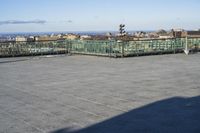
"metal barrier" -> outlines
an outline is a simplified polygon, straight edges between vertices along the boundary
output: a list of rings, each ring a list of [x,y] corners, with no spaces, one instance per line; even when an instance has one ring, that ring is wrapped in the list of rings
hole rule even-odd
[[[45,41],[41,42],[4,42],[0,43],[0,57],[7,57],[24,56],[28,56],[43,55],[60,54],[68,53],[69,49],[68,45],[69,46],[67,41]]]
[[[187,44],[188,49],[192,51],[199,51],[200,49],[200,38],[177,38],[175,39],[158,39],[150,40],[128,41],[124,41],[108,40],[104,41],[90,40],[63,40],[53,41],[31,42],[0,42],[0,57],[4,57],[27,56],[44,55],[59,54],[65,54],[69,53],[74,54],[82,54],[102,56],[115,57],[119,57],[136,56],[154,54],[159,54],[170,53],[183,52]]]

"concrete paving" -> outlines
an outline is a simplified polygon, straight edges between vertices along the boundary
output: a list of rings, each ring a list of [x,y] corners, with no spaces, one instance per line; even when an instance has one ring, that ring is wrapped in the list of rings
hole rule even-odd
[[[82,129],[89,128],[96,124],[105,122],[113,118],[155,102],[176,97],[188,98],[200,96],[200,54],[195,54],[187,56],[183,54],[178,54],[174,55],[165,55],[138,57],[119,59],[99,57],[89,56],[77,56],[39,57],[0,58],[0,133],[40,133],[57,131],[68,128],[72,131],[81,131]],[[130,131],[130,129],[124,129],[124,131],[117,130],[120,132]],[[163,125],[170,128],[170,124]],[[200,131],[200,129],[195,129],[195,131]],[[107,131],[103,129],[101,133]],[[106,132],[111,132],[114,130],[109,130]],[[144,115],[143,120],[146,120]],[[138,130],[138,132],[145,132]],[[126,128],[131,128],[131,126]]]

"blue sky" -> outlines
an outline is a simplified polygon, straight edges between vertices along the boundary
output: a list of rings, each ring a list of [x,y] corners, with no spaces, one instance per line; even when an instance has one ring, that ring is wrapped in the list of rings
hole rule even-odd
[[[0,32],[35,32],[58,31],[100,31],[111,30],[109,31],[117,30],[120,23],[123,23],[127,25],[127,30],[155,30],[163,28],[166,29],[176,28],[193,29],[200,29],[200,0],[0,0]]]

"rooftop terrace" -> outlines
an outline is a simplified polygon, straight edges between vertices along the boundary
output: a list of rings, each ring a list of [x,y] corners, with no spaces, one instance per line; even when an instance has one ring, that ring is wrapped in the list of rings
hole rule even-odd
[[[130,133],[134,132],[139,133],[156,133],[160,132],[165,133],[199,133],[200,129],[199,122],[200,124],[200,85],[199,81],[200,77],[200,54],[195,54],[187,56],[183,54],[177,54],[173,55],[167,55],[149,56],[134,58],[104,58],[89,56],[65,56],[31,57],[5,58],[0,58],[0,133],[42,133],[46,132],[61,133]]]

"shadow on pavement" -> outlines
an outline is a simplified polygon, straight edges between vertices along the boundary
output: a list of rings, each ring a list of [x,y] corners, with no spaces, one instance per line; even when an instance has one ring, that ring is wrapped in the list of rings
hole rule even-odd
[[[200,96],[196,97],[188,98],[176,97],[159,101],[153,103],[142,107],[140,108],[134,109],[129,112],[114,117],[104,121],[76,131],[71,131],[71,129],[69,128],[59,129],[56,131],[51,132],[54,133],[200,133]]]

